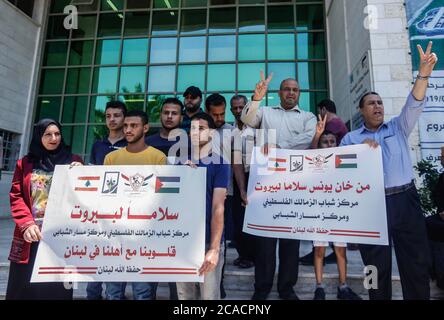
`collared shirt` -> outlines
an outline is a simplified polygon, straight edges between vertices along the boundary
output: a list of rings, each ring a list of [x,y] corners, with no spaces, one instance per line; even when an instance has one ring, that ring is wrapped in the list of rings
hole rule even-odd
[[[389,121],[384,123],[374,132],[369,130],[364,126],[345,135],[341,142],[341,146],[360,144],[366,139],[371,139],[377,141],[381,147],[382,151],[384,178],[385,188],[401,186],[410,183],[414,178],[412,163],[410,156],[410,150],[408,142],[408,137],[414,128],[425,105],[425,100],[418,101],[410,94],[399,116],[395,117]],[[371,167],[367,169],[371,172]]]
[[[288,111],[281,106],[267,107],[259,108],[260,101],[249,101],[242,112],[241,121],[253,128],[270,129],[276,129],[276,142],[280,148],[287,149],[308,149],[311,143],[316,130],[317,119],[313,113],[301,110],[296,106]],[[268,132],[267,135],[272,138],[272,132]],[[267,142],[272,144],[272,141]]]
[[[193,117],[189,117],[185,111],[184,110],[182,114],[183,116],[182,121],[180,127],[182,129],[184,129],[187,133],[187,135],[190,131],[191,123],[191,118]],[[205,112],[203,110],[199,108],[198,112],[196,114]]]
[[[241,164],[235,162],[241,161],[245,172],[249,172],[252,152],[253,150],[255,138],[255,133],[254,129],[244,124],[243,125],[241,130],[237,125],[232,133],[233,137],[233,147],[232,147],[234,155],[233,156],[235,164]],[[242,157],[239,160],[238,157]]]
[[[127,146],[127,142],[125,138],[122,139],[113,144],[108,140],[108,137],[105,138],[97,141],[93,145],[90,157],[89,164],[96,165],[103,165],[105,157],[107,154],[113,151],[118,150],[122,148]]]

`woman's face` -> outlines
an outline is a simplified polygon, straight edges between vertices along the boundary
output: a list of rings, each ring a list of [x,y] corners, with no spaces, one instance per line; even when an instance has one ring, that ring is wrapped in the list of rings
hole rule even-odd
[[[42,138],[42,143],[44,147],[46,150],[51,151],[55,150],[60,145],[61,141],[61,134],[59,129],[56,125],[52,124],[46,128]]]

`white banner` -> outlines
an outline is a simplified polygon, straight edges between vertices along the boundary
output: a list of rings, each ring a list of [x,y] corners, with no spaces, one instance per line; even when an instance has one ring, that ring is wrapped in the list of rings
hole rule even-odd
[[[56,166],[42,228],[43,239],[40,243],[32,276],[32,282],[63,282],[118,281],[145,282],[153,281],[190,282],[202,282],[204,278],[197,274],[204,258],[205,230],[206,172],[204,168],[195,169],[185,166],[84,166],[69,168],[69,166]]]
[[[293,150],[273,149],[273,155],[264,156],[257,147],[253,154],[248,187],[248,204],[243,228],[244,232],[265,237],[342,242],[387,245],[388,241],[386,211],[381,148],[371,149],[365,144],[344,147],[312,150]]]

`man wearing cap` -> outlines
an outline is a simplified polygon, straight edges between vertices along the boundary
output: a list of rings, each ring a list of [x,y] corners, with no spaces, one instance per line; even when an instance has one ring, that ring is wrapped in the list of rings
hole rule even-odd
[[[182,123],[180,128],[185,130],[188,134],[190,132],[191,118],[195,115],[204,111],[201,109],[202,97],[202,93],[199,88],[194,86],[189,86],[185,91],[183,95],[184,99],[184,106]]]

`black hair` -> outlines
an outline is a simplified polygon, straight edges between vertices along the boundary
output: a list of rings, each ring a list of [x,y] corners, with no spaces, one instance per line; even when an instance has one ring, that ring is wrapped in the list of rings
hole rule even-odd
[[[139,110],[131,110],[126,113],[125,117],[140,117],[142,120],[143,125],[144,125],[148,124],[149,120],[147,113],[143,111]]]
[[[334,102],[331,100],[329,99],[325,99],[323,100],[317,104],[317,107],[321,109],[321,108],[325,107],[325,109],[329,112],[336,114],[336,106]]]
[[[328,130],[324,130],[321,135],[322,136],[326,135],[330,135],[330,134],[335,136],[336,138],[336,135],[332,132]]]
[[[105,111],[110,108],[120,109],[122,112],[124,116],[125,116],[127,112],[127,108],[125,104],[125,103],[122,102],[117,100],[115,100],[107,102],[105,109]]]
[[[226,105],[226,99],[221,95],[217,93],[216,93],[207,97],[205,101],[205,106],[207,111],[210,111],[211,106],[219,106],[223,104],[225,107]]]
[[[180,111],[181,113],[184,108],[184,106],[182,102],[178,99],[174,97],[170,97],[170,98],[165,99],[162,104],[161,111],[163,110],[163,106],[167,104],[172,104],[180,106]]]
[[[364,105],[364,101],[365,97],[367,97],[369,95],[378,95],[379,97],[379,94],[375,92],[371,91],[366,93],[360,98],[359,103],[359,109],[361,109]]]
[[[246,105],[248,102],[248,100],[246,96],[242,95],[234,95],[230,100],[230,106],[234,100],[244,99],[243,100]]]
[[[207,121],[209,129],[216,129],[216,126],[214,121],[212,117],[206,113],[202,112],[198,113],[191,118],[191,121],[198,120],[203,120]]]

